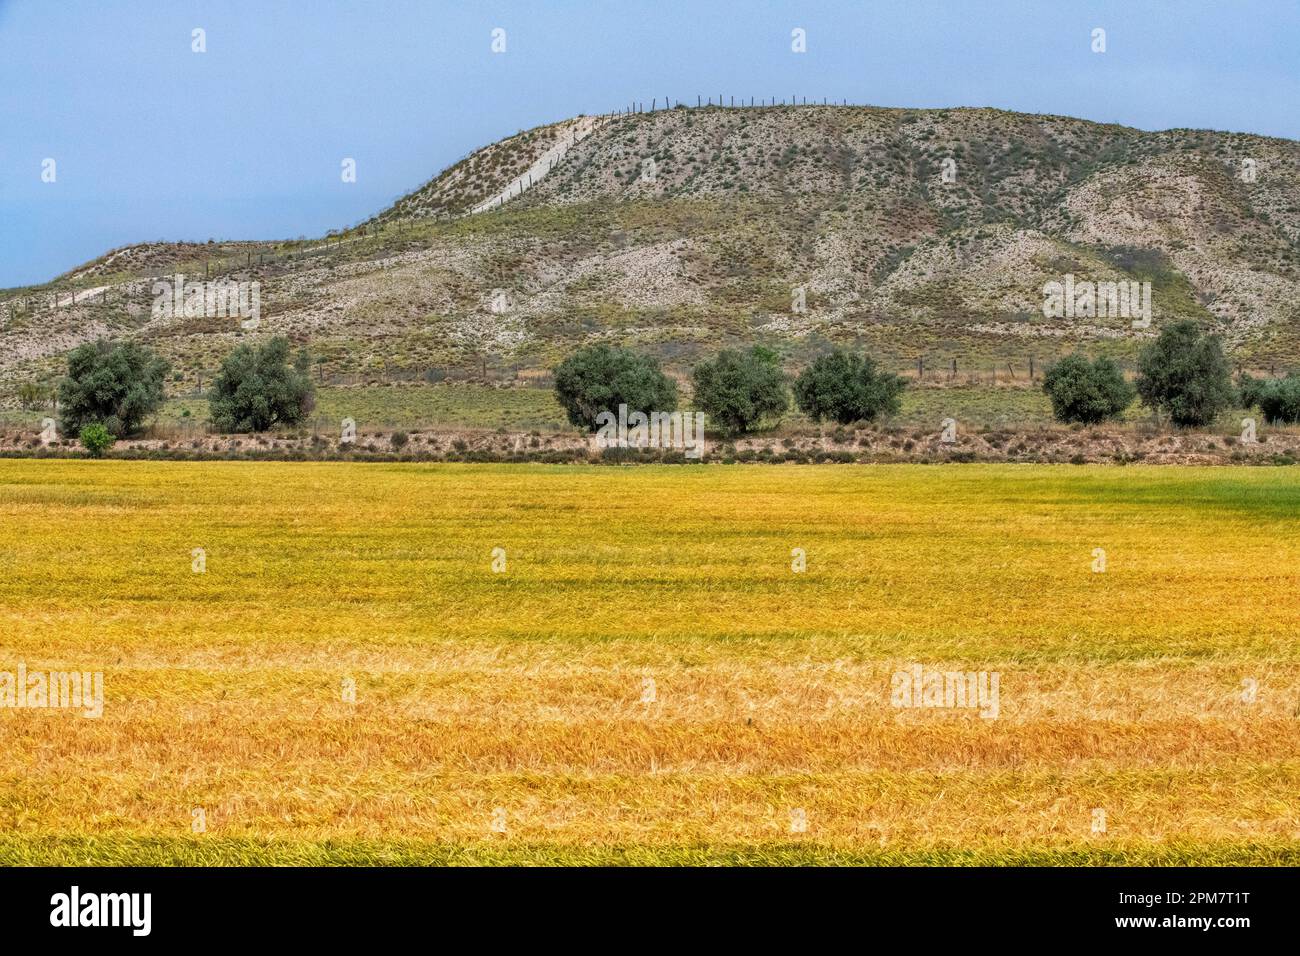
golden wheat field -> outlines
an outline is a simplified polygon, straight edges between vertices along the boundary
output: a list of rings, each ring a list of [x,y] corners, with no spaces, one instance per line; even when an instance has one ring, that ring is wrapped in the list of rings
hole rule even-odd
[[[775,863],[1296,863],[1300,855],[1300,482],[1296,469],[1022,466],[539,466],[45,461],[0,461],[0,670],[103,672],[103,716],[57,707],[0,707],[0,863]],[[968,707],[897,707],[895,676],[916,669],[998,675],[997,718]]]

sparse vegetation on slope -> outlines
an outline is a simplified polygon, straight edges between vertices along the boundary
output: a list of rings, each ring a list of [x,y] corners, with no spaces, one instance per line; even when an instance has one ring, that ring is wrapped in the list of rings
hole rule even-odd
[[[240,342],[277,334],[312,347],[319,383],[408,380],[460,370],[482,377],[549,368],[579,347],[603,341],[643,350],[680,378],[717,350],[756,342],[776,351],[792,373],[832,346],[871,353],[888,372],[922,363],[970,372],[1043,365],[1084,345],[1131,370],[1138,350],[1167,324],[1185,318],[1219,334],[1232,361],[1286,373],[1300,348],[1300,143],[1241,134],[1186,130],[1151,133],[1057,116],[1030,116],[983,109],[917,110],[811,106],[683,109],[569,121],[520,134],[478,152],[366,224],[320,240],[233,244],[149,244],[116,251],[44,287],[0,293],[0,401],[16,408],[21,384],[48,381],[72,346],[108,335],[146,343],[173,365],[176,392],[210,381],[222,357]],[[177,273],[260,282],[263,316],[257,332],[224,318],[154,315],[152,279]],[[1043,317],[1043,287],[1069,274],[1088,282],[1150,282],[1153,325],[1136,329],[1126,316]],[[528,188],[494,212],[469,212],[508,187],[564,141],[569,145]],[[575,137],[580,120],[592,131]]]

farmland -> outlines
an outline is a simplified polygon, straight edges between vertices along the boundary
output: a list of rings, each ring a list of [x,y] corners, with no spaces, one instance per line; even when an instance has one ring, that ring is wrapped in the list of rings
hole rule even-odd
[[[0,462],[0,669],[103,671],[106,702],[98,720],[69,710],[0,708],[0,863],[681,863],[1294,863],[1300,860],[1300,644],[1300,478],[1295,467],[1259,469],[1009,465],[640,467],[28,460]],[[912,667],[1000,674],[999,714],[892,706],[890,677]]]

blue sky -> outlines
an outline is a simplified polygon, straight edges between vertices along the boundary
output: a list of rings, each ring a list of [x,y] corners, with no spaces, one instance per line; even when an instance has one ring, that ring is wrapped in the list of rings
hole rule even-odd
[[[1148,128],[1203,127],[1299,138],[1300,5],[1287,0],[982,0],[851,0],[816,2],[616,0],[422,0],[0,0],[0,287],[42,282],[115,246],[137,241],[278,238],[314,235],[361,220],[478,146],[531,126],[665,95],[693,103],[697,95],[828,98],[883,106],[982,106],[1070,115]],[[807,31],[808,53],[791,53],[790,33],[797,26]],[[357,182],[341,182],[340,162],[356,159]],[[506,29],[506,53],[491,53],[491,31]],[[1091,52],[1093,28],[1106,29],[1107,51]],[[207,53],[191,52],[193,28],[205,30]],[[42,162],[56,161],[56,182],[42,182]]]

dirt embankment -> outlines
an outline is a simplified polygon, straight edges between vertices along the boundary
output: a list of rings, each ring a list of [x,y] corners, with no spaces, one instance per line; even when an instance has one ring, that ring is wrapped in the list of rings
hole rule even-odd
[[[709,434],[699,459],[687,459],[682,448],[601,448],[594,437],[571,432],[501,431],[436,428],[408,430],[364,430],[347,442],[338,434],[310,433],[158,436],[118,441],[109,454],[113,457],[325,460],[334,459],[441,461],[552,461],[637,462],[670,461],[805,463],[825,462],[852,463],[1036,462],[1084,464],[1211,464],[1288,465],[1300,462],[1300,431],[1286,430],[1264,433],[1253,443],[1215,433],[1110,427],[1079,429],[1055,426],[1018,429],[986,429],[957,434],[948,442],[940,431],[915,428],[837,428],[732,439]],[[0,429],[0,457],[79,456],[85,453],[72,438],[43,443],[38,431]]]

